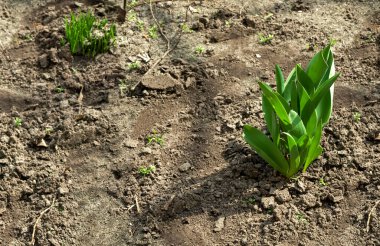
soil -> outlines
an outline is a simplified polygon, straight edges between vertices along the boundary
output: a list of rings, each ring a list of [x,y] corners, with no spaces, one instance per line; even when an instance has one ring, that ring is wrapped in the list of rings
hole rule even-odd
[[[156,67],[152,66],[167,52],[167,40],[160,35],[153,40],[148,31],[155,23],[148,4],[136,5],[123,20],[122,1],[83,1],[3,0],[0,6],[0,245],[220,245],[380,245],[380,206],[374,206],[380,200],[380,79],[380,2],[376,0],[274,0],[252,1],[235,0],[195,1],[163,1],[152,4],[154,14],[170,42],[171,50]],[[274,65],[279,64],[287,74],[296,63],[304,64],[330,40],[337,40],[334,48],[336,71],[343,73],[335,85],[333,117],[325,128],[322,143],[325,152],[306,172],[291,180],[286,179],[271,169],[242,139],[242,126],[247,123],[264,129],[264,125],[258,79],[274,85]],[[60,41],[64,36],[64,21],[71,11],[92,11],[117,23],[117,43],[110,52],[91,58],[71,56],[67,45],[62,46]],[[258,44],[258,34],[275,36],[269,44]],[[139,169],[154,165],[155,170],[143,176]],[[141,66],[133,71],[129,65],[138,60]],[[136,17],[144,23],[144,27],[137,25]]]

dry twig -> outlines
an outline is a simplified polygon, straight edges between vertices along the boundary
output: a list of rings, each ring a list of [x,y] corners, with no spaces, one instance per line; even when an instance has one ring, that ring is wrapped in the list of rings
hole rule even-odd
[[[54,205],[55,201],[55,197],[54,197],[50,206],[41,212],[39,216],[37,218],[34,224],[33,229],[31,243],[32,246],[35,244],[35,235],[37,227],[37,226],[43,215],[49,211]]]
[[[374,212],[376,208],[380,202],[380,200],[376,201],[376,202],[374,206],[373,206],[368,215],[368,217],[366,229],[367,233],[369,232],[370,228],[370,222],[372,215]]]
[[[141,213],[141,210],[139,204],[137,195],[134,196],[135,200],[135,201],[137,213]]]

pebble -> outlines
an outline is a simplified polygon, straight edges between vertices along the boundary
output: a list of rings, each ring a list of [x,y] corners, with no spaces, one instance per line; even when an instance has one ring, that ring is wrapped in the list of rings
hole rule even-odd
[[[60,195],[64,195],[68,193],[69,193],[69,189],[67,187],[63,186],[59,187],[58,191]]]
[[[224,228],[225,224],[225,217],[219,217],[215,223],[215,226],[213,230],[215,232],[219,232]]]
[[[270,208],[274,207],[275,203],[275,200],[273,196],[269,196],[271,197],[263,197],[261,200],[261,205],[266,209],[270,209]]]
[[[179,171],[181,172],[185,172],[187,171],[191,168],[191,164],[188,162],[187,162],[183,164],[179,167]]]
[[[140,154],[144,155],[149,154],[153,153],[152,152],[152,149],[148,147],[143,147],[140,152]]]
[[[275,193],[276,199],[280,202],[282,203],[287,202],[292,200],[292,198],[288,190],[289,189],[284,189],[282,190],[277,190]]]

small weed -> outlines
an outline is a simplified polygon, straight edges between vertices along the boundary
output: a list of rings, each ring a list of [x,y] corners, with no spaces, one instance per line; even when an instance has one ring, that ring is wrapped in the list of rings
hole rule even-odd
[[[126,94],[127,90],[127,85],[125,81],[124,80],[120,80],[122,81],[119,81],[119,87],[120,95],[123,96]]]
[[[130,0],[128,6],[131,8],[135,7],[138,3],[138,0]]]
[[[15,127],[20,127],[22,124],[22,119],[18,117],[15,117],[14,122]]]
[[[330,46],[332,46],[332,47],[336,45],[337,41],[336,39],[331,38],[329,41]]]
[[[139,61],[137,61],[130,63],[128,66],[129,70],[137,70],[141,68],[141,65]]]
[[[307,219],[306,219],[304,214],[299,212],[295,214],[296,218],[299,222],[302,222],[307,224],[308,223]]]
[[[161,134],[157,134],[159,133],[155,130],[152,130],[152,134],[148,135],[146,139],[147,141],[147,145],[151,144],[152,143],[156,143],[160,145],[161,147],[164,143],[164,142],[163,138]]]
[[[132,22],[136,22],[137,20],[137,14],[134,10],[130,10],[128,13],[127,18],[128,21]]]
[[[322,176],[319,180],[319,184],[322,186],[327,186],[328,185],[325,181],[323,177]]]
[[[138,171],[140,175],[145,176],[150,175],[152,173],[156,170],[156,167],[153,165],[148,166],[150,167],[140,167]]]
[[[262,34],[258,34],[259,40],[259,44],[263,44],[262,45],[266,44],[271,43],[272,39],[273,41],[274,36],[271,34],[270,34],[267,36],[266,36]]]
[[[228,28],[230,28],[231,24],[232,23],[228,20],[225,20],[225,26]]]
[[[65,22],[65,27],[66,39],[70,46],[70,50],[73,55],[79,55],[94,56],[100,53],[104,53],[110,50],[111,46],[115,43],[116,28],[116,24],[109,24],[107,19],[98,20],[93,13],[89,12],[87,13],[81,13],[77,15],[71,13],[70,20],[66,19]]]
[[[65,92],[65,88],[64,88],[60,86],[59,86],[55,88],[56,93],[64,93]]]
[[[359,122],[361,119],[361,114],[358,112],[354,112],[353,114],[353,118],[355,122]]]
[[[244,203],[253,205],[254,204],[256,203],[256,199],[253,197],[249,197],[251,198],[248,198],[242,201],[244,202]]]
[[[274,210],[273,208],[269,208],[269,210],[268,208],[266,212],[269,214],[273,214]]]
[[[45,133],[46,135],[50,135],[54,130],[54,129],[50,127],[46,127],[48,128],[45,128]]]
[[[144,31],[145,27],[145,23],[141,20],[137,20],[136,23],[137,28],[141,31]]]
[[[186,23],[184,23],[181,25],[181,29],[183,33],[191,33],[194,31],[191,29],[190,28]]]
[[[25,34],[27,35],[22,36],[22,39],[28,41],[33,41],[33,36],[29,34]]]
[[[205,52],[205,48],[203,46],[199,45],[195,48],[195,53],[198,55],[200,55],[204,53]]]
[[[159,38],[158,37],[158,27],[155,25],[151,26],[148,30],[148,31],[150,38],[155,39]]]
[[[63,38],[60,39],[60,44],[61,46],[65,46],[66,42],[67,41]]]

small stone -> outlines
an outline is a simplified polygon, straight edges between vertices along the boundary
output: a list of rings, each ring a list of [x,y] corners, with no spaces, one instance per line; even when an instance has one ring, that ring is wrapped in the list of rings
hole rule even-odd
[[[213,230],[215,232],[219,232],[224,228],[225,224],[225,217],[219,217],[215,223],[215,226]]]
[[[48,56],[49,58],[52,63],[57,63],[59,62],[57,49],[55,48],[51,48],[48,52]]]
[[[131,139],[127,139],[125,143],[124,144],[126,147],[131,148],[136,148],[138,145],[138,141]]]
[[[337,152],[338,155],[343,156],[347,156],[348,154],[349,153],[345,150],[341,150]]]
[[[152,149],[148,147],[143,147],[140,152],[140,154],[144,155],[151,154],[152,153]]]
[[[344,199],[343,192],[340,190],[336,190],[338,191],[334,191],[334,192],[329,194],[328,197],[332,202],[337,203],[343,200]]]
[[[4,143],[9,143],[10,139],[10,137],[6,135],[2,135],[0,138],[0,141]]]
[[[263,197],[261,200],[261,204],[264,208],[265,209],[269,209],[274,207],[275,205],[275,200],[273,196],[269,196],[271,197]]]
[[[38,142],[37,146],[40,147],[42,147],[47,148],[48,146],[45,141],[46,140],[42,139]]]
[[[40,67],[45,68],[47,68],[49,65],[48,54],[43,54],[38,57],[38,62],[40,66]]]
[[[52,244],[50,245],[56,246],[60,246],[59,242],[56,240],[52,238],[51,237],[48,241]]]
[[[188,162],[187,162],[183,164],[179,167],[179,171],[181,172],[185,172],[187,171],[191,168],[191,164]]]
[[[7,209],[7,205],[5,201],[0,201],[0,215],[2,215]]]
[[[308,193],[308,194],[301,195],[301,199],[303,203],[307,208],[311,208],[316,206],[317,204],[317,197],[316,197],[313,195]]]
[[[62,186],[60,187],[59,187],[58,191],[60,195],[64,195],[69,193],[69,189],[67,187],[63,186]]]
[[[282,203],[287,202],[292,200],[292,198],[288,190],[289,189],[284,189],[282,190],[278,190],[275,192],[276,198],[278,201]]]
[[[62,109],[69,107],[69,100],[63,100],[61,101],[60,102],[60,106],[58,106]]]

